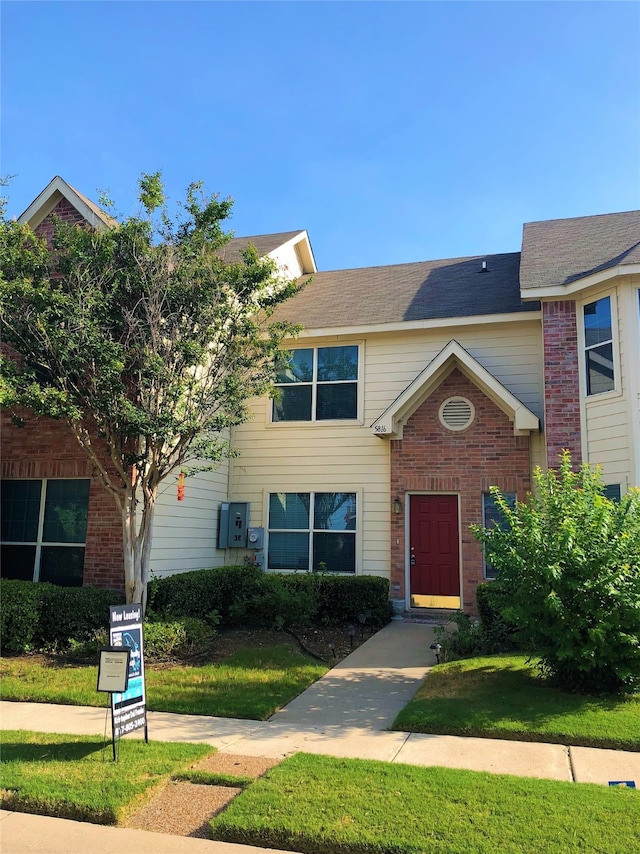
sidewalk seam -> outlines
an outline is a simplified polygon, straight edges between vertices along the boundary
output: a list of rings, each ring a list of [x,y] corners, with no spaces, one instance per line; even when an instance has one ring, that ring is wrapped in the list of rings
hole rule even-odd
[[[400,745],[392,757],[389,761],[393,763],[395,762],[400,752],[409,740],[411,733],[404,733],[405,738]]]
[[[573,761],[572,750],[571,746],[567,746],[567,755],[569,768],[570,780],[574,784],[576,781],[576,776],[575,769]]]

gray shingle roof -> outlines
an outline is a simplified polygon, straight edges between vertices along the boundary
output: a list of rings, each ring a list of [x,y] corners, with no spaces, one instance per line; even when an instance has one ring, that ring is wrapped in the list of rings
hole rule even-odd
[[[341,327],[493,314],[537,310],[538,303],[522,303],[519,291],[519,270],[520,252],[365,268],[315,273],[310,283],[297,295],[279,308],[276,317],[302,324],[305,328]],[[482,272],[482,263],[486,259],[488,271]]]
[[[567,284],[592,274],[621,265],[640,263],[640,210],[619,213],[526,223],[523,229],[522,255],[520,277],[522,290]]]
[[[226,261],[233,263],[243,260],[241,254],[250,244],[255,246],[260,256],[264,256],[303,232],[303,230],[297,230],[280,233],[242,237],[234,237],[223,247],[220,253],[222,258]]]

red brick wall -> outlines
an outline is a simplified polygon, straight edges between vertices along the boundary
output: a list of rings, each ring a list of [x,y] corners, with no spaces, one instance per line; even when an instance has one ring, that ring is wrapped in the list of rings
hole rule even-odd
[[[409,512],[409,501],[406,492],[457,493],[459,497],[461,526],[462,608],[467,613],[476,614],[475,588],[483,579],[482,550],[469,531],[470,524],[482,522],[482,494],[495,485],[503,491],[516,493],[518,499],[523,500],[530,489],[530,456],[528,436],[514,436],[512,424],[504,413],[456,368],[417,410],[404,426],[403,439],[391,441],[391,501],[397,496],[402,497],[403,513],[392,515],[391,532],[391,574],[392,598],[405,597],[405,514]],[[438,415],[439,408],[446,399],[455,395],[465,396],[475,406],[475,419],[470,427],[460,432],[451,432],[441,425]]]
[[[46,238],[48,244],[51,245],[54,229],[54,218],[57,218],[65,222],[78,224],[82,223],[86,223],[86,221],[73,205],[72,205],[63,197],[54,208],[34,230],[37,236]]]
[[[582,459],[580,416],[579,355],[575,301],[542,302],[543,324],[545,423],[547,458],[548,467],[557,467],[559,453],[565,448],[570,451],[574,466],[578,466]]]
[[[124,588],[122,533],[120,517],[113,498],[102,486],[86,456],[64,423],[42,418],[32,419],[25,428],[14,427],[6,413],[2,413],[1,429],[2,447],[1,478],[25,479],[58,478],[91,478],[89,508],[84,570],[84,584],[119,589]]]

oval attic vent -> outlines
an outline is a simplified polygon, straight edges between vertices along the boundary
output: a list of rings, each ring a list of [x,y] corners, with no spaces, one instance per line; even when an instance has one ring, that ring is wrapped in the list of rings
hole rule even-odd
[[[467,398],[457,396],[446,399],[441,406],[439,412],[439,417],[442,424],[448,429],[452,431],[460,431],[466,429],[473,421],[475,414],[475,410],[473,404]]]

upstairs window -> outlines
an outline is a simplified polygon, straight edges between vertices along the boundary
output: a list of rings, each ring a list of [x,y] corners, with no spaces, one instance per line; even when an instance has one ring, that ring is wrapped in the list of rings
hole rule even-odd
[[[273,403],[273,422],[344,420],[357,418],[358,404],[358,345],[298,349],[291,352],[285,366],[278,374],[276,382],[278,394]]]
[[[90,481],[83,479],[50,479],[46,480],[3,480],[1,484],[1,544],[2,578],[50,582],[64,586],[82,586]]]
[[[613,390],[615,386],[614,373],[612,323],[611,310],[611,297],[605,297],[584,306],[584,328],[587,395],[594,395]]]

